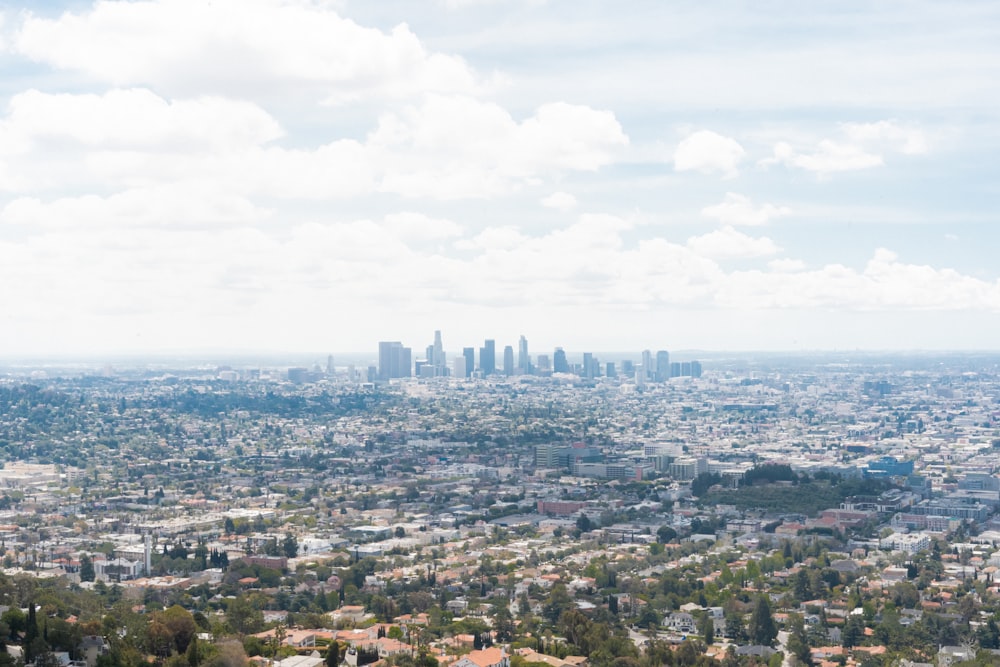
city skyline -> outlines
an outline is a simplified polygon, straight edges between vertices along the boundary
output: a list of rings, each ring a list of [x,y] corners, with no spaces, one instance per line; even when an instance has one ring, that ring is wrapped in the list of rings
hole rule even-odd
[[[578,350],[643,349],[646,340],[670,340],[678,350],[993,350],[1000,327],[1000,224],[994,158],[1000,146],[999,7],[987,1],[894,4],[781,2],[762,8],[637,2],[627,12],[605,3],[540,0],[438,0],[424,3],[297,0],[53,1],[4,4],[0,15],[0,249],[0,357],[228,352],[362,351],[378,340],[416,341],[437,328],[468,342],[495,335],[498,365],[509,343],[517,366],[521,329],[542,346]]]

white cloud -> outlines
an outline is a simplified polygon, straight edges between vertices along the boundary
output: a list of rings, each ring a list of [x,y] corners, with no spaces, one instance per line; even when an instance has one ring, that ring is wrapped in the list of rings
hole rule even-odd
[[[787,273],[803,271],[806,267],[806,265],[804,261],[788,258],[777,258],[768,262],[768,266],[772,271],[782,273]]]
[[[839,264],[829,264],[813,271],[801,271],[791,274],[752,271],[734,272],[716,292],[716,304],[722,307],[739,307],[743,304],[751,304],[755,308],[832,308],[857,311],[910,310],[929,310],[944,311],[975,310],[1000,311],[1000,281],[988,282],[948,269],[902,263],[894,252],[879,248],[861,271]]]
[[[266,143],[283,136],[283,130],[271,116],[251,103],[214,97],[203,97],[192,100],[168,101],[145,89],[110,90],[103,94],[50,94],[32,90],[17,94],[9,102],[7,115],[0,126],[0,133],[7,148],[0,148],[4,152],[25,152],[41,141],[60,143],[65,142],[111,150],[155,149],[173,152],[200,150],[221,151]]]
[[[422,104],[381,116],[377,129],[369,136],[368,146],[382,155],[385,168],[381,189],[407,196],[429,196],[441,198],[481,197],[503,193],[522,185],[531,184],[551,170],[571,170],[592,171],[612,162],[629,141],[613,114],[583,106],[560,103],[543,105],[530,117],[518,123],[499,105],[464,97],[431,95]]]
[[[629,142],[612,113],[568,104],[547,104],[519,123],[501,106],[462,96],[429,96],[420,103],[383,116],[364,142],[342,138],[324,144],[290,148],[277,144],[283,129],[257,105],[219,98],[167,101],[144,89],[113,90],[103,95],[52,95],[31,91],[15,97],[0,124],[0,166],[0,188],[22,193],[65,189],[112,189],[152,187],[165,182],[190,181],[245,196],[317,199],[351,197],[379,192],[446,199],[493,196],[540,183],[557,171],[592,171],[615,160]]]
[[[676,172],[693,170],[708,173],[721,172],[727,179],[738,174],[737,167],[745,155],[745,151],[741,145],[733,139],[707,130],[700,130],[683,139],[676,148],[673,158]]]
[[[27,14],[15,38],[14,46],[22,55],[60,69],[73,70],[117,86],[150,85],[173,94],[221,93],[254,96],[312,88],[332,103],[342,103],[372,95],[396,97],[425,91],[474,92],[484,85],[461,58],[427,51],[407,25],[398,25],[388,33],[360,26],[321,5],[301,0],[151,0],[134,2],[98,2],[89,11],[64,13],[53,19]]]
[[[846,123],[841,126],[842,140],[822,139],[812,148],[796,147],[785,141],[775,143],[772,157],[758,161],[761,166],[780,164],[824,175],[837,172],[860,170],[883,166],[887,154],[919,155],[927,152],[927,141],[923,132],[915,128],[902,126],[894,121],[881,121],[873,123]]]
[[[773,218],[787,215],[792,212],[788,207],[775,205],[767,203],[755,208],[750,198],[736,193],[728,192],[721,203],[703,208],[701,212],[703,216],[716,219],[723,225],[739,225],[754,226],[767,224]]]
[[[555,209],[564,212],[572,209],[577,206],[577,199],[571,194],[565,192],[559,191],[545,197],[541,200],[541,204],[545,207]]]
[[[924,154],[928,152],[927,138],[922,131],[914,127],[905,127],[892,120],[884,120],[872,123],[846,123],[841,127],[849,140],[855,143],[867,145],[881,145],[886,146],[905,155],[915,155]]]
[[[388,228],[401,238],[409,241],[416,240],[429,240],[434,241],[462,236],[464,232],[462,226],[450,220],[439,218],[434,218],[418,212],[406,211],[385,216],[385,221]]]
[[[217,192],[196,184],[186,183],[132,189],[106,197],[95,195],[61,198],[47,203],[35,198],[17,198],[0,209],[0,223],[43,228],[66,228],[82,230],[93,230],[108,227],[155,227],[194,228],[221,224],[236,225],[248,225],[264,219],[270,214],[243,197]]]
[[[755,238],[742,233],[731,227],[725,227],[701,236],[691,237],[687,242],[687,247],[700,255],[715,259],[741,259],[762,257],[778,253],[782,249],[768,237]]]

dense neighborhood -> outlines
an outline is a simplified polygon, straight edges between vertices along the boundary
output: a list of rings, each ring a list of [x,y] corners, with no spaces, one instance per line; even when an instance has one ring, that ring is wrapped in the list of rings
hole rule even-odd
[[[143,366],[92,369],[7,367],[0,371],[0,634],[5,639],[0,664],[123,667],[152,663],[180,667],[395,665],[406,667],[656,667],[660,665],[893,666],[1000,664],[1000,519],[1000,379],[996,359],[972,355],[868,357],[766,357],[705,360],[702,375],[656,378],[592,376],[588,364],[546,374],[372,379],[348,367]]]

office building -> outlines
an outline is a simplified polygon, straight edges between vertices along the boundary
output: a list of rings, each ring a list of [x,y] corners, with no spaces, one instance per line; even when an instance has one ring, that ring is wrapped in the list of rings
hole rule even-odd
[[[537,360],[537,364],[536,368],[538,373],[543,374],[547,374],[552,372],[552,367],[549,355],[543,354],[539,354]]]
[[[484,346],[480,348],[480,370],[483,377],[487,377],[496,373],[496,363],[495,340],[488,339],[484,341]]]
[[[463,354],[454,358],[453,363],[453,377],[458,378],[465,378],[469,377],[466,366],[466,358]]]
[[[517,365],[521,373],[526,375],[531,373],[531,365],[528,350],[528,343],[525,336],[521,334],[519,341]]]
[[[668,380],[670,377],[670,369],[669,352],[661,350],[656,352],[655,365],[656,363],[655,378],[657,382],[662,382]]]
[[[475,369],[475,351],[473,347],[465,347],[463,350],[463,356],[465,360],[465,378],[471,377]]]
[[[411,376],[411,350],[397,341],[381,341],[379,345],[379,356],[378,379],[383,381]]]
[[[514,354],[513,347],[509,345],[504,347],[503,354],[503,371],[504,375],[509,377],[514,375]]]
[[[570,370],[566,354],[561,347],[557,347],[554,352],[553,359],[553,372],[558,373],[569,373]]]

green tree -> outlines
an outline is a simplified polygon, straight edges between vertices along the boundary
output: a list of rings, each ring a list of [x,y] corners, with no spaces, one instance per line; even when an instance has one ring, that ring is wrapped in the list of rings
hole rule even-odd
[[[239,596],[229,602],[226,612],[227,622],[235,633],[242,635],[258,632],[263,625],[263,614],[244,596]]]
[[[95,570],[93,562],[89,555],[85,554],[81,557],[79,575],[81,582],[93,582],[95,579]]]
[[[766,595],[762,594],[757,596],[751,615],[748,629],[751,641],[755,644],[769,646],[773,644],[777,636],[777,630],[770,605]]]
[[[329,644],[325,658],[325,663],[327,667],[338,667],[341,660],[341,647],[338,641],[334,640]]]
[[[157,620],[167,627],[172,636],[174,647],[178,654],[184,654],[187,650],[190,643],[197,633],[197,625],[191,613],[178,605],[174,605],[157,615]]]
[[[860,644],[864,638],[864,624],[861,615],[851,613],[848,617],[844,625],[841,635],[841,644],[846,648],[852,648]]]
[[[288,558],[295,558],[298,553],[298,544],[296,538],[290,533],[286,533],[281,545],[281,549],[284,556]]]
[[[704,643],[709,646],[713,644],[715,639],[715,633],[714,622],[711,616],[706,614],[703,618],[701,630]]]

